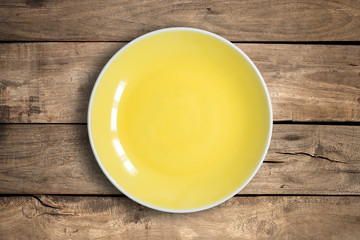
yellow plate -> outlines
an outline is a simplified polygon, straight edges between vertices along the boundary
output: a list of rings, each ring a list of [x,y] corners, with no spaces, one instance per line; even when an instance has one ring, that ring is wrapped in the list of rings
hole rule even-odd
[[[244,53],[231,43],[218,35],[202,30],[190,28],[168,28],[145,34],[128,44],[116,53],[106,65],[98,77],[90,99],[88,117],[88,128],[92,149],[101,168],[112,183],[122,192],[135,201],[148,207],[163,211],[174,212],[193,212],[209,208],[225,201],[242,189],[257,172],[266,154],[270,142],[272,127],[272,114],[270,100],[265,83],[256,67]]]

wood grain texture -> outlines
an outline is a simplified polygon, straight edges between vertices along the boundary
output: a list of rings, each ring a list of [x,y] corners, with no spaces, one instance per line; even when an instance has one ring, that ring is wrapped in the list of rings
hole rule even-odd
[[[86,122],[87,109],[90,93],[98,74],[107,61],[125,43],[13,43],[0,45],[0,122],[5,123],[82,123]],[[267,83],[272,101],[274,116],[274,120],[297,121],[360,121],[360,46],[268,44],[236,44],[255,62]]]
[[[135,239],[278,239],[360,239],[360,211],[360,197],[303,197],[235,197],[217,207],[201,212],[186,214],[172,214],[160,212],[143,207],[124,197],[84,197],[54,196],[21,196],[17,197],[0,197],[0,232],[9,239]]]
[[[146,32],[166,27],[181,26],[201,28],[215,32],[233,41],[360,41],[360,3],[356,0],[321,0],[313,1],[309,0],[293,1],[282,0],[272,1],[267,0],[241,1],[232,0],[224,1],[208,0],[210,1],[196,0],[191,1],[185,0],[163,1],[156,0],[138,1],[125,0],[97,1],[65,0],[61,1],[51,0],[0,0],[0,41],[31,41],[35,40],[46,41],[106,41],[110,40],[121,41],[128,41]]]
[[[86,125],[19,125],[0,125],[0,193],[13,194],[120,194],[106,178],[98,166],[89,146]],[[259,171],[252,181],[242,190],[239,194],[293,194],[360,195],[360,126],[329,126],[307,125],[275,125],[269,153]]]

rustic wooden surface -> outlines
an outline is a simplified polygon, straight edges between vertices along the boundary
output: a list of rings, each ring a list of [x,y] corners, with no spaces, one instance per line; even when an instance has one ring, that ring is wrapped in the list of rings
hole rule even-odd
[[[0,192],[10,194],[120,194],[105,177],[98,166],[89,146],[86,125],[0,125]],[[269,152],[263,165],[256,176],[240,194],[298,194],[355,195],[360,195],[360,126],[281,125],[274,125],[273,136]]]
[[[0,107],[1,111],[0,122],[7,123],[25,123],[29,122],[46,123],[85,123],[89,96],[97,76],[107,61],[125,43],[12,43],[0,45]],[[269,88],[274,114],[274,121],[360,121],[360,46],[265,44],[236,44],[244,50],[259,68]]]
[[[196,0],[192,1],[122,0],[97,1],[67,0],[0,0],[0,195],[0,239],[356,239],[360,238],[360,0],[304,0],[296,1],[274,0],[236,1]],[[91,152],[86,129],[86,115],[89,96],[97,76],[108,59],[127,42],[151,30],[175,26],[198,27],[218,34],[236,43],[257,65],[269,88],[276,122],[268,155],[258,173],[245,189],[229,201],[206,211],[188,214],[168,214],[145,208],[128,199],[111,185],[99,168]]]
[[[242,1],[233,0],[221,1],[211,0],[207,1],[201,0],[188,1],[184,0],[161,1],[153,0],[140,1],[118,0],[101,1],[93,0],[84,1],[78,0],[14,0],[10,1],[0,0],[0,40],[7,41],[27,41],[31,40],[52,41],[109,41],[128,41],[146,32],[161,28],[177,26],[195,27],[213,31],[233,41],[358,41],[360,34],[360,18],[359,14],[360,4],[359,0],[308,0],[294,1],[282,0],[272,1],[264,0]]]
[[[202,212],[187,214],[174,214],[164,213],[143,207],[124,197],[88,197],[60,196],[28,196],[4,197],[0,199],[0,231],[11,239],[34,237],[38,239],[48,239],[50,235],[54,239],[194,239],[208,239],[208,235],[215,239],[356,239],[355,237],[360,235],[359,218],[360,201],[358,197],[329,196],[325,197],[311,196],[277,196],[235,197],[218,207]]]

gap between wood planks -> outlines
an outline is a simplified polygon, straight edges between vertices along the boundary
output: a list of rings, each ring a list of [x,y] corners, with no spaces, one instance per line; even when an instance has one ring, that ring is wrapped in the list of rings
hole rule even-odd
[[[292,41],[239,41],[231,41],[231,43],[238,44],[278,44],[299,45],[352,45],[357,46],[355,45],[360,45],[360,41]],[[0,44],[5,43],[3,44],[31,43],[128,43],[132,41],[112,41],[114,40],[108,41],[93,41],[89,40],[79,41],[47,41],[43,40],[45,41],[0,41]],[[132,39],[135,40],[136,38]]]
[[[360,126],[360,122],[355,121],[349,122],[335,122],[337,121],[331,122],[312,122],[294,121],[274,121],[273,124],[276,125],[282,125],[280,124],[287,125],[323,125],[346,126]],[[44,123],[35,123],[37,122],[31,123],[24,123],[18,122],[16,123],[0,123],[0,125],[87,125],[87,123],[73,123],[69,122],[61,123],[50,123],[52,122]]]
[[[0,198],[3,197],[33,197],[39,200],[40,195],[41,196],[51,196],[58,197],[56,196],[73,197],[113,197],[117,198],[118,197],[126,198],[128,197],[120,192],[118,193],[120,194],[0,194]],[[346,194],[342,195],[324,194],[237,194],[232,197],[240,197],[238,198],[245,197],[283,197],[281,196],[288,197],[341,197],[360,197],[360,194]]]

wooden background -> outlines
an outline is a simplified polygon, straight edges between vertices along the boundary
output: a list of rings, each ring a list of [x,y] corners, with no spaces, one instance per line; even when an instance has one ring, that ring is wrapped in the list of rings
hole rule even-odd
[[[0,232],[0,239],[246,239],[360,239],[360,0],[305,0],[295,1],[283,0],[225,1],[187,0],[160,1],[150,0],[89,1],[77,0],[0,0]],[[127,42],[149,31],[174,26],[196,27],[214,32],[236,43],[257,65],[268,86],[274,110],[274,131],[269,153],[258,173],[245,189],[225,203],[206,211],[188,214],[175,214],[163,213],[140,206],[124,196],[113,187],[98,167],[89,145],[86,126],[86,116],[89,96],[97,76],[109,58]]]

